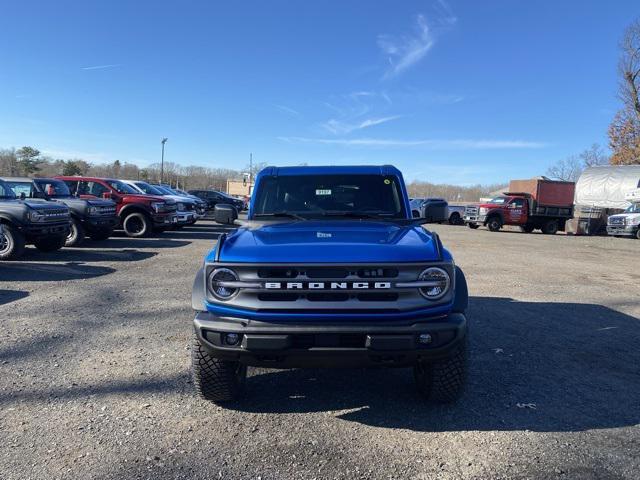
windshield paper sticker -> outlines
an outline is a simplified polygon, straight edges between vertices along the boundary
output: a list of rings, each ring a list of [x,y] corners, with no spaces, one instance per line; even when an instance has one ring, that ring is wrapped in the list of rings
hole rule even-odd
[[[329,189],[316,189],[316,194],[317,196],[326,195],[331,195],[332,193],[333,192]]]

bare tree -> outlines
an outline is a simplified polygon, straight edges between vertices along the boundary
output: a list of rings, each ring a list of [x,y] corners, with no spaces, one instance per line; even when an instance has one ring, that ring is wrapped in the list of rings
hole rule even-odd
[[[611,164],[640,164],[640,19],[636,19],[626,30],[620,46],[621,56],[618,69],[620,78],[619,91],[619,96],[623,103],[623,107],[615,116],[609,128],[610,146],[613,152],[611,159]]]
[[[610,158],[599,144],[595,143],[591,147],[583,151],[579,156],[582,162],[584,168],[588,167],[606,165],[610,163]]]
[[[577,181],[584,168],[580,156],[573,155],[560,160],[550,167],[548,169],[546,174],[547,176],[557,180],[568,181]]]

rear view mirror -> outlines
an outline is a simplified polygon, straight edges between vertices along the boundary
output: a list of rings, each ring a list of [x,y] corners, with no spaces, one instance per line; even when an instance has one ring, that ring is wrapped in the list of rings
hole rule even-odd
[[[236,209],[233,205],[227,204],[216,204],[214,208],[214,219],[216,223],[224,224],[228,225],[233,224],[238,217],[238,213]]]
[[[26,198],[26,194],[23,192],[21,192],[20,195],[20,200],[25,200]]]

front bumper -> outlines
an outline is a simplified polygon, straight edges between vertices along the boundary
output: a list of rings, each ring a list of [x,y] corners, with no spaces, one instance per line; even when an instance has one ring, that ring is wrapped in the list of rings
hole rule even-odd
[[[64,222],[46,223],[38,224],[40,223],[34,223],[24,224],[21,228],[22,233],[28,238],[31,239],[53,235],[68,236],[70,229],[70,224],[68,220]]]
[[[169,227],[178,223],[178,218],[176,213],[172,213],[168,214],[156,214],[151,217],[155,226],[160,227],[164,226]]]
[[[475,223],[484,224],[484,223],[486,219],[486,215],[474,215],[476,216],[464,215],[463,219],[465,223]]]
[[[119,223],[119,219],[117,216],[109,217],[101,217],[98,216],[94,217],[88,217],[84,220],[83,224],[86,229],[90,231],[95,231],[112,230],[116,228]]]
[[[608,235],[617,236],[635,236],[638,230],[639,226],[637,225],[607,225],[606,229]]]
[[[237,361],[250,366],[281,368],[386,366],[410,366],[423,359],[429,360],[447,357],[455,351],[466,336],[467,324],[465,314],[455,313],[433,318],[405,320],[396,322],[374,323],[353,322],[302,324],[276,323],[216,316],[208,312],[198,312],[194,320],[195,331],[198,339],[211,356],[230,361]],[[234,346],[226,344],[226,335],[230,333],[239,334],[240,341]],[[428,343],[420,343],[419,336],[428,333],[432,340]]]
[[[197,215],[193,212],[179,212],[181,211],[177,212],[177,224],[180,225],[192,224],[193,223],[197,220]]]

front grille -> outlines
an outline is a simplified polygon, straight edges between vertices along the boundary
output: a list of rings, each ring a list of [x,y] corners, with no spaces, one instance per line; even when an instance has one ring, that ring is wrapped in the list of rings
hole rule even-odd
[[[478,215],[479,207],[475,205],[469,205],[465,207],[464,214],[466,216],[476,216]]]
[[[609,225],[623,225],[625,224],[625,220],[624,217],[609,217],[608,222]]]
[[[116,207],[114,206],[107,206],[103,207],[96,207],[96,214],[100,216],[114,216],[116,213]]]
[[[45,221],[49,222],[53,222],[63,220],[68,218],[69,214],[67,209],[51,208],[53,209],[40,210],[39,213],[45,216]]]
[[[313,313],[324,312],[332,314],[366,312],[376,313],[404,311],[423,308],[434,304],[424,299],[417,287],[406,287],[401,284],[417,281],[422,271],[426,268],[425,264],[413,264],[375,265],[275,265],[221,264],[208,266],[208,272],[217,267],[224,266],[230,268],[236,272],[239,281],[248,285],[239,289],[237,293],[232,299],[225,303],[230,306],[264,312],[282,313],[287,312]],[[444,296],[438,303],[450,302],[450,296]],[[447,269],[451,273],[450,265],[438,264]]]

